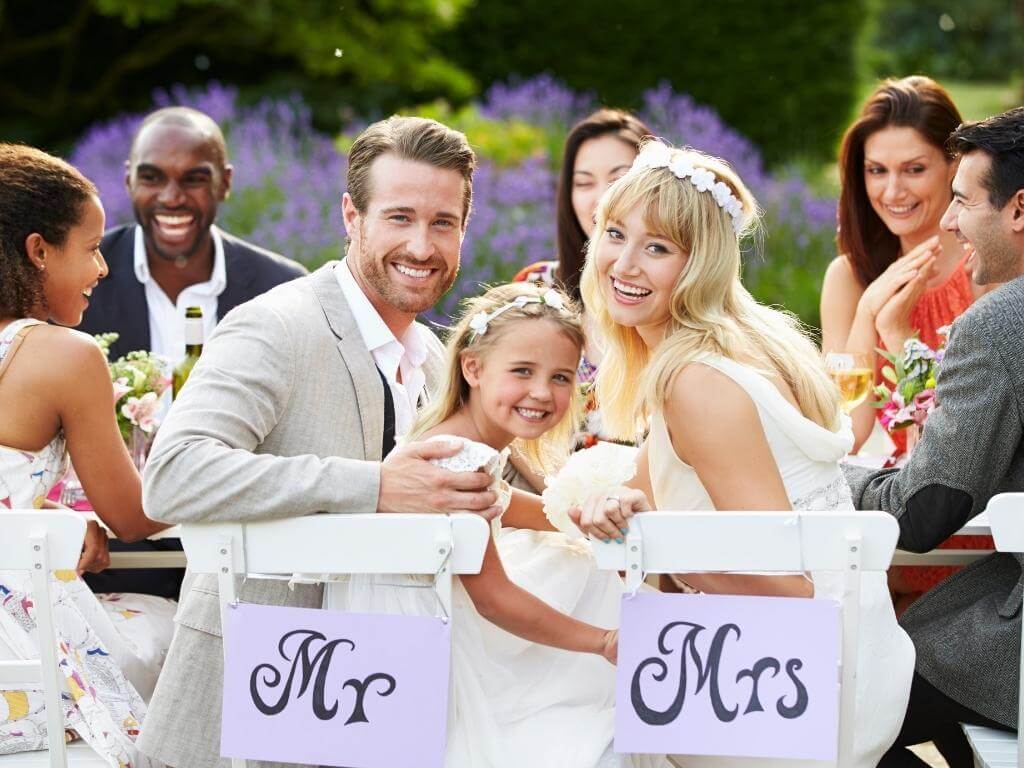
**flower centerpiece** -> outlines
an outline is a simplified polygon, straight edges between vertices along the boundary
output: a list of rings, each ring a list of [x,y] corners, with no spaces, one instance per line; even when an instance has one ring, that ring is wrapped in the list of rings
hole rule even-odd
[[[161,397],[171,382],[167,375],[167,361],[162,357],[147,351],[133,351],[108,364],[114,389],[114,407],[119,430],[137,467],[141,470],[148,450],[160,421]],[[95,335],[98,344],[109,358],[109,346],[120,336],[115,333]]]
[[[912,427],[920,429],[937,405],[935,390],[937,376],[944,354],[950,326],[946,326],[937,330],[943,342],[936,351],[914,336],[906,340],[902,353],[899,357],[882,350],[877,350],[890,364],[883,367],[882,375],[886,382],[876,387],[875,392],[878,399],[873,403],[874,407],[882,409],[881,424],[890,433]]]

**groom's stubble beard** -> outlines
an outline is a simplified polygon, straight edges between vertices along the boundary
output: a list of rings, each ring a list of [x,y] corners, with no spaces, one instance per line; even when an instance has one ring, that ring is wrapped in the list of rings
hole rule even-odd
[[[401,312],[417,314],[433,307],[438,301],[455,283],[461,263],[458,257],[453,269],[439,256],[424,262],[407,255],[402,248],[396,248],[380,257],[369,249],[362,221],[359,226],[359,242],[356,254],[360,272],[370,287],[388,304]],[[430,268],[438,270],[430,287],[422,291],[411,290],[396,284],[389,274],[389,264],[395,261],[412,265],[422,268]]]

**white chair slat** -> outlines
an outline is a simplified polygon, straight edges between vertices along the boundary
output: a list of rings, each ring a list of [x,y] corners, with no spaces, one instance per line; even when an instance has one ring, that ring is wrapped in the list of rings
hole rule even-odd
[[[990,524],[997,551],[1011,553],[1024,553],[1024,493],[1002,493],[994,496],[990,499],[985,512]],[[985,727],[966,724],[962,726],[975,755],[977,764],[986,768],[1024,768],[1024,755],[1019,752],[1017,734]],[[1024,726],[1024,682],[1018,679],[1018,733]],[[1020,660],[1024,670],[1024,647],[1022,647]]]
[[[41,678],[41,662],[37,659],[34,660],[0,661],[0,685],[15,685],[31,683],[37,683]]]
[[[77,513],[45,510],[0,510],[0,563],[4,569],[19,570],[33,570],[32,551],[28,545],[30,537],[45,534],[47,541],[48,556],[50,567],[59,570],[75,568],[81,555],[82,543],[85,534],[86,522],[83,516]]]
[[[75,768],[99,768],[108,764],[83,741],[65,746],[61,694],[61,678],[57,668],[56,639],[49,575],[52,570],[75,569],[80,557],[86,526],[85,518],[77,513],[43,510],[0,510],[0,529],[4,534],[0,541],[0,569],[27,571],[31,578],[41,657],[37,660],[0,662],[0,682],[9,685],[42,685],[46,712],[49,750],[0,756],[0,768],[60,768],[71,765]]]
[[[67,757],[67,765],[71,768],[109,768],[109,763],[102,758],[83,741],[79,740],[67,745],[66,749]],[[54,768],[48,751],[18,753],[0,756],[0,767],[5,768]]]
[[[435,574],[451,551],[452,573],[475,573],[479,571],[489,530],[485,521],[477,515],[371,514],[332,514],[247,523],[223,523],[182,526],[181,536],[191,571],[218,573],[223,565],[219,549],[222,540],[232,540],[239,572],[274,574],[287,574],[299,570],[306,573],[394,573]],[[453,537],[459,545],[451,549]]]
[[[647,573],[698,572],[702,571],[789,572],[804,570],[846,570],[849,551],[845,533],[858,532],[862,536],[860,568],[866,571],[886,571],[892,559],[899,526],[893,517],[883,512],[836,513],[832,512],[666,512],[641,513],[630,520],[630,526],[639,530],[643,543],[643,569]],[[623,544],[595,542],[593,548],[599,567],[612,570],[625,570],[627,553]],[[720,542],[724,546],[709,546],[709,542]]]

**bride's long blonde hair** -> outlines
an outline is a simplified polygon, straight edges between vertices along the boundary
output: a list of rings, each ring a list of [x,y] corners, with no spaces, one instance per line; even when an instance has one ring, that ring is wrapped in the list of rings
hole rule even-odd
[[[481,295],[463,301],[463,314],[447,336],[444,368],[446,379],[441,391],[420,414],[409,434],[410,439],[416,439],[454,415],[468,404],[470,387],[462,372],[462,358],[467,355],[477,356],[485,365],[488,353],[524,322],[548,321],[552,323],[583,352],[584,334],[580,314],[574,302],[561,291],[531,283],[511,283],[491,287]],[[535,440],[513,440],[512,448],[524,458],[530,466],[546,474],[555,472],[570,454],[575,434],[583,419],[583,398],[575,386],[569,409],[561,422]],[[509,308],[490,320],[484,333],[476,333],[471,326],[472,318],[481,313],[490,314],[522,297],[538,299],[552,291],[561,299],[561,308],[537,301]]]
[[[617,439],[635,440],[645,432],[651,411],[662,407],[674,376],[689,363],[711,353],[749,364],[769,374],[779,376],[790,388],[804,416],[834,432],[840,425],[839,394],[827,375],[819,351],[795,315],[758,303],[741,283],[741,238],[759,227],[758,203],[726,161],[691,149],[672,151],[672,158],[682,157],[696,168],[708,169],[727,185],[742,204],[740,233],[735,232],[732,219],[709,192],[701,192],[687,179],[679,179],[667,168],[635,168],[613,184],[599,203],[581,284],[585,305],[607,345],[596,379],[597,395],[606,429]],[[634,328],[615,324],[608,311],[595,258],[609,220],[622,221],[639,206],[647,228],[677,245],[689,257],[677,278],[670,300],[670,318],[664,339],[651,351]]]

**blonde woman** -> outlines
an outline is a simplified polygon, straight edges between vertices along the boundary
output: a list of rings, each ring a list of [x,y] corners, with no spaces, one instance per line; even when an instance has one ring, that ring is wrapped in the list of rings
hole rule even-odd
[[[616,573],[596,570],[589,548],[552,529],[545,519],[504,513],[492,522],[492,533],[479,574],[461,576],[453,591],[452,682],[446,768],[652,768],[665,764],[662,756],[615,756],[611,745],[614,727],[614,667],[617,651],[617,623],[622,584]],[[453,471],[485,471],[491,474],[501,507],[507,508],[512,494],[500,478],[511,447],[541,470],[550,471],[568,455],[581,409],[575,376],[584,341],[582,322],[569,299],[557,289],[524,283],[497,286],[469,302],[463,317],[450,334],[446,352],[446,379],[437,398],[424,410],[408,438],[453,441],[462,445],[459,454],[434,462]],[[428,584],[418,578],[355,576],[346,582],[328,585],[326,607],[352,611],[419,614],[436,612],[436,600]]]
[[[848,419],[840,413],[838,394],[826,376],[818,352],[792,316],[758,303],[740,283],[740,239],[757,225],[757,205],[748,189],[724,161],[690,150],[672,150],[657,141],[646,144],[630,172],[611,187],[599,205],[582,283],[584,300],[608,345],[596,383],[607,427],[619,439],[634,439],[649,433],[640,453],[634,490],[591,501],[582,512],[580,527],[603,541],[628,526],[628,516],[652,500],[655,507],[668,510],[853,510],[850,494],[838,463],[854,442]],[[897,624],[882,574],[864,585],[858,669],[858,716],[855,763],[858,768],[873,768],[896,736],[904,714],[914,662],[913,646]],[[834,597],[841,595],[842,583],[826,574],[779,576],[732,574],[683,574],[677,578],[702,591],[718,593]],[[769,760],[689,758],[685,766],[782,765]]]

